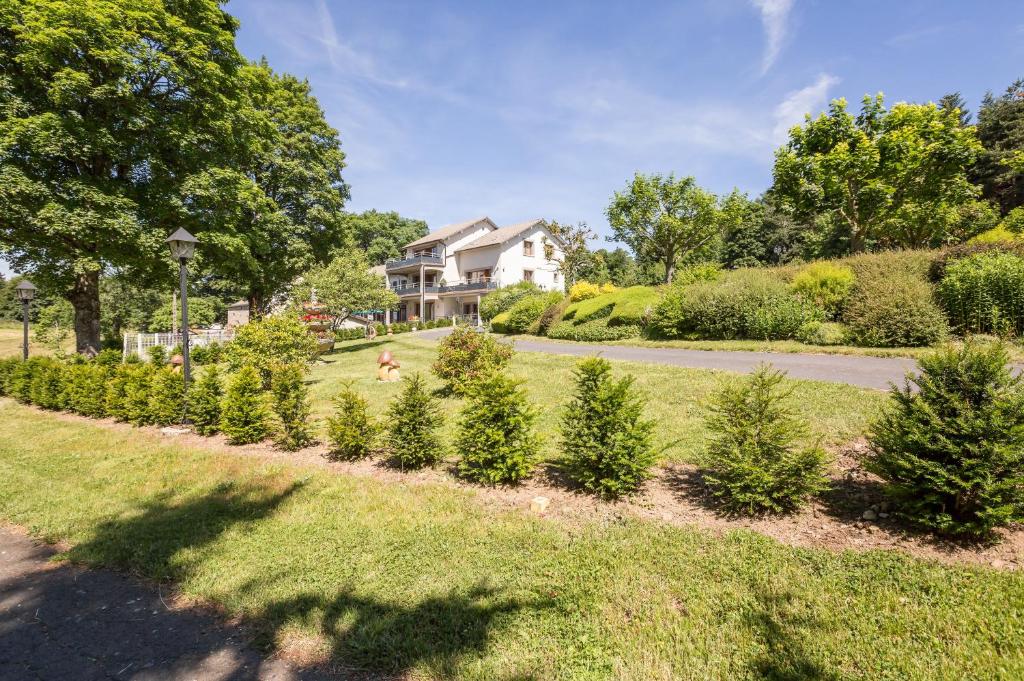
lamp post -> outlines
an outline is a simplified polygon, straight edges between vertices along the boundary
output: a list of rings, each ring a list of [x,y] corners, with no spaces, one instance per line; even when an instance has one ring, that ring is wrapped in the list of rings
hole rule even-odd
[[[187,310],[187,293],[186,289],[187,281],[187,261],[193,257],[197,239],[183,228],[178,228],[167,240],[172,256],[179,264],[179,279],[181,302],[181,324],[184,384],[187,391],[190,380],[190,363],[189,332]]]
[[[22,301],[23,323],[23,360],[27,360],[29,355],[29,308],[30,302],[34,297],[37,288],[27,279],[23,279],[15,288],[18,299]]]

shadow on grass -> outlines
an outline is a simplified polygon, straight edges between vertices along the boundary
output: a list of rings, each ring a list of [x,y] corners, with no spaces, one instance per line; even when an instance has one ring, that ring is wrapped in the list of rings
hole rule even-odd
[[[367,340],[363,341],[345,341],[340,345],[335,347],[332,351],[321,356],[321,360],[330,363],[330,360],[323,359],[336,355],[360,351],[376,347],[387,343],[389,339],[378,339],[371,341]]]
[[[308,629],[312,623],[329,649],[332,667],[348,672],[357,671],[372,677],[405,678],[415,668],[425,669],[430,678],[455,678],[465,665],[483,657],[490,645],[493,631],[507,625],[520,611],[551,607],[549,602],[523,600],[506,596],[492,588],[479,584],[469,589],[431,597],[409,604],[394,603],[344,590],[333,596],[306,594],[272,603],[259,613],[256,627],[260,633],[257,642],[267,647],[273,646],[283,628],[299,624]],[[533,675],[518,673],[505,679],[531,679]]]
[[[772,593],[763,588],[754,587],[755,607],[744,613],[744,623],[763,646],[751,664],[756,677],[774,681],[829,680],[842,678],[835,671],[828,669],[814,659],[805,642],[814,638],[816,631],[824,628],[825,624],[816,618],[799,612],[803,609],[790,592]]]
[[[295,482],[280,490],[272,490],[260,484],[223,482],[208,494],[179,501],[172,499],[169,492],[144,503],[135,514],[123,515],[100,524],[92,540],[73,547],[66,555],[72,561],[103,565],[127,570],[150,578],[162,580],[180,580],[189,574],[189,564],[180,557],[181,552],[201,548],[214,542],[224,533],[236,525],[254,523],[271,515],[285,500],[302,487],[303,483]]]

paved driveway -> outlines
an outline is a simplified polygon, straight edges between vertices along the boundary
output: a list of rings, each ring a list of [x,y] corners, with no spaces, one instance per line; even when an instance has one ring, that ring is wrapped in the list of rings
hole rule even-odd
[[[207,614],[186,610],[168,610],[157,588],[109,571],[85,569],[48,561],[55,551],[0,526],[0,680],[66,681],[77,680],[198,681],[287,681],[325,678],[314,673],[297,671],[278,660],[269,660],[247,645],[239,628],[224,626]]]
[[[516,350],[576,356],[599,354],[609,359],[656,363],[692,368],[711,369],[748,373],[762,363],[769,362],[793,378],[843,383],[867,388],[886,389],[891,381],[901,385],[906,373],[916,367],[916,360],[905,358],[883,358],[842,355],[755,352],[739,351],[708,351],[666,348],[654,348],[633,346],[554,342],[538,338],[515,340]],[[449,333],[451,329],[434,329],[415,333],[418,338],[437,339]]]

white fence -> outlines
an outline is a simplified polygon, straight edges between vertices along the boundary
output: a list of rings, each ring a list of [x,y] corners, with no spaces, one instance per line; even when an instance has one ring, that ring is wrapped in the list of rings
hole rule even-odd
[[[124,333],[123,351],[125,356],[134,352],[143,358],[150,347],[161,346],[169,350],[182,343],[182,333]],[[206,330],[194,330],[189,333],[189,347],[205,346],[215,342],[222,344],[232,339],[234,335],[234,328]]]

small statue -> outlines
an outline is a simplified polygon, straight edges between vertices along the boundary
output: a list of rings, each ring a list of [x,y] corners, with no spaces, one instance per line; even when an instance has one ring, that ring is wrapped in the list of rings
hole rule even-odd
[[[399,369],[400,365],[394,358],[390,351],[385,350],[377,357],[378,369],[378,380],[382,382],[390,382],[400,380]]]

